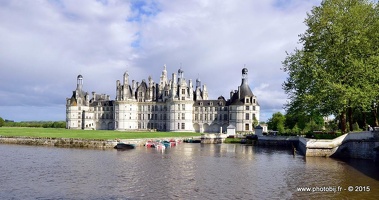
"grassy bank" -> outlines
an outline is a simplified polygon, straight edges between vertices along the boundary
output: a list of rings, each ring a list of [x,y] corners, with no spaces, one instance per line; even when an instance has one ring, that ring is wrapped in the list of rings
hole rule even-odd
[[[173,132],[126,132],[107,130],[77,130],[57,128],[40,128],[18,127],[0,127],[0,136],[15,137],[27,137],[62,138],[90,139],[125,139],[148,138],[154,138],[177,137],[189,137],[200,136],[200,133],[195,133]]]

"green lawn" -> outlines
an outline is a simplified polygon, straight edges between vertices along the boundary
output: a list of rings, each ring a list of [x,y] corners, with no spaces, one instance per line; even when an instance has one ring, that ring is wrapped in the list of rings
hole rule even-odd
[[[67,138],[90,139],[125,139],[148,138],[154,138],[177,137],[189,137],[200,136],[200,133],[171,132],[127,132],[107,130],[80,130],[64,129],[56,128],[58,129],[50,128],[40,128],[18,127],[0,127],[0,136],[5,136],[16,137],[20,136],[29,137],[35,137],[42,138],[40,137],[55,138]]]

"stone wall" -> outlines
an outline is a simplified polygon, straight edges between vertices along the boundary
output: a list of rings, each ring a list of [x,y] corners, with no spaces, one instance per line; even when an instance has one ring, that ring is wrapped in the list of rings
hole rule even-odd
[[[202,134],[201,137],[201,143],[208,144],[219,144],[224,142],[227,137],[227,134]]]
[[[101,149],[112,148],[116,145],[117,141],[97,140],[86,140],[82,139],[62,138],[40,138],[20,137],[0,137],[0,143],[10,144],[29,145],[36,145],[51,146],[60,147],[81,148],[99,148]]]
[[[296,146],[294,147],[298,146],[299,138],[300,137],[294,136],[258,136],[258,139],[256,143],[255,144],[259,146],[287,146],[289,147]]]
[[[34,145],[53,146],[58,147],[79,148],[83,148],[106,149],[111,149],[119,142],[121,142],[129,144],[133,144],[137,146],[143,146],[147,141],[164,140],[168,140],[173,139],[177,141],[181,141],[186,138],[182,137],[166,138],[155,138],[135,139],[131,139],[109,140],[87,140],[83,139],[61,138],[42,138],[20,137],[6,137],[0,136],[0,143],[8,144],[29,145]]]
[[[352,158],[367,159],[378,160],[379,156],[377,150],[379,146],[379,132],[363,131],[365,132],[357,132],[345,134],[339,137],[332,140],[309,139],[307,138],[299,138],[299,144],[298,149],[306,156],[320,156],[327,157],[348,158]]]
[[[324,157],[352,158],[367,159],[371,159],[379,162],[379,132],[363,131],[365,132],[357,132],[345,134],[337,138],[331,140],[329,139],[311,139],[302,137],[280,136],[258,136],[258,141],[257,139],[256,145],[263,146],[289,146],[287,147],[295,146],[298,151],[305,156]]]

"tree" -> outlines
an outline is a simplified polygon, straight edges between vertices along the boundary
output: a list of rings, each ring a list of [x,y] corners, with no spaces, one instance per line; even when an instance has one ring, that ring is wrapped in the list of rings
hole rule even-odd
[[[276,114],[275,112],[269,120],[268,118],[268,128],[274,130],[278,131],[279,133],[283,133],[285,130],[285,122],[286,118],[285,117],[282,113],[278,112]]]
[[[3,118],[0,117],[0,127],[4,126],[5,122]]]
[[[370,111],[373,103],[379,99],[379,26],[379,4],[366,0],[323,0],[321,5],[313,8],[304,21],[308,28],[305,33],[301,34],[299,41],[303,45],[301,49],[295,49],[293,53],[289,54],[283,62],[284,70],[289,76],[282,86],[291,101],[286,104],[287,110],[304,115],[311,115],[315,114],[326,116],[333,114],[340,117],[341,131],[346,133],[346,113],[352,128],[352,110],[359,107],[364,111]]]

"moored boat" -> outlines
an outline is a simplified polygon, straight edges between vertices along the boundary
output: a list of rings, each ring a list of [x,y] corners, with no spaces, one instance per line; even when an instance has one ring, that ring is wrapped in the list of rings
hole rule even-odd
[[[166,146],[165,145],[161,143],[157,143],[155,146],[156,149],[158,150],[162,150],[166,149]]]
[[[136,146],[132,144],[128,144],[120,142],[114,147],[114,149],[123,150],[130,149],[134,149],[135,147]]]
[[[151,141],[147,141],[144,146],[150,148],[155,148],[156,144],[155,143]]]

